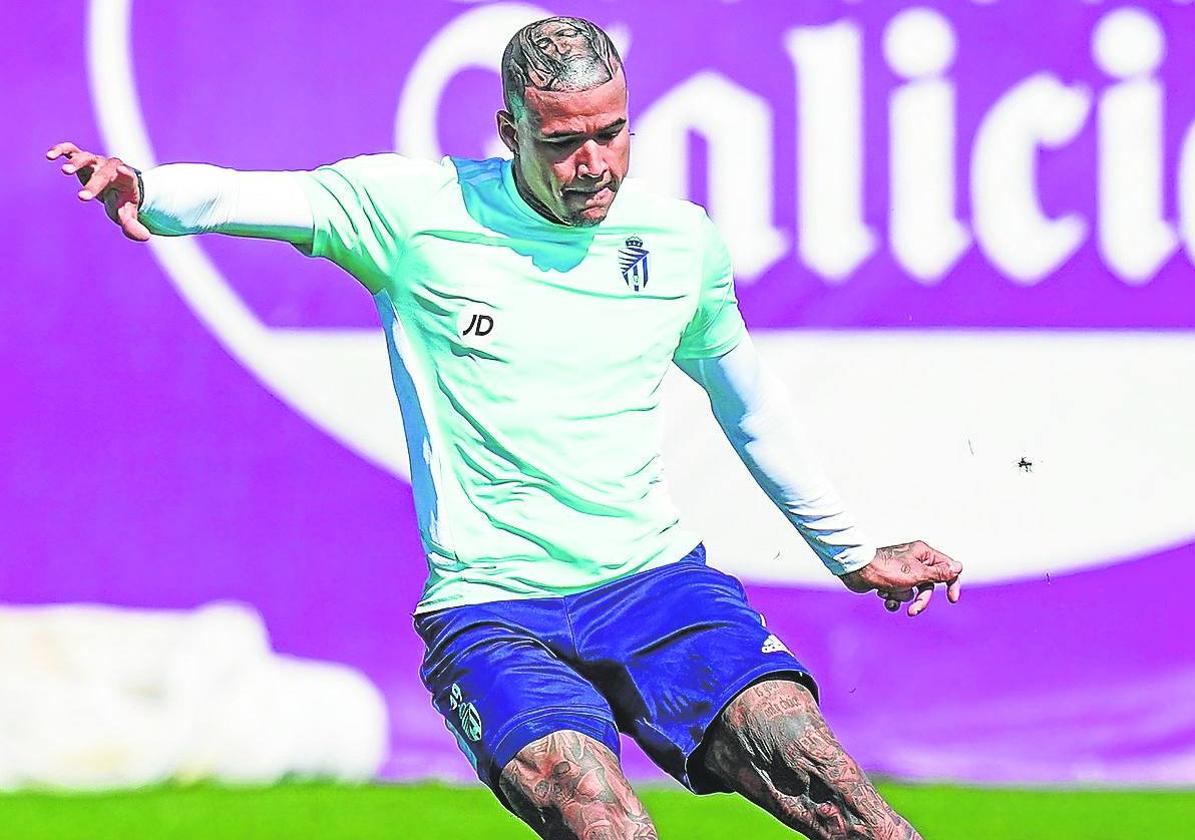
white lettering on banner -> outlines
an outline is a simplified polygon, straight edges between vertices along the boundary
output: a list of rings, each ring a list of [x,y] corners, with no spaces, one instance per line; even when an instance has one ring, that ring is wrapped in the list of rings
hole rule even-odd
[[[1033,285],[1060,268],[1088,239],[1089,221],[1076,211],[1051,219],[1041,206],[1037,164],[1042,151],[1067,147],[1086,126],[1093,93],[1043,72],[1025,78],[995,101],[975,132],[970,164],[971,228],[957,216],[957,90],[948,74],[957,50],[955,30],[941,11],[916,6],[894,15],[884,31],[884,56],[890,68],[906,82],[889,93],[889,179],[888,238],[893,259],[914,279],[928,286],[941,280],[976,242],[994,268],[1018,284]],[[774,224],[775,129],[768,99],[712,70],[704,70],[678,83],[637,114],[633,173],[680,197],[691,196],[689,138],[695,132],[708,144],[708,207],[730,243],[740,281],[750,282],[768,271],[789,252],[790,234]],[[855,21],[844,19],[827,25],[794,27],[779,37],[793,67],[797,100],[796,149],[796,255],[801,264],[832,284],[844,283],[876,250],[878,237],[865,216],[862,30]],[[1100,94],[1097,112],[1098,251],[1110,271],[1130,285],[1147,283],[1180,246],[1174,224],[1164,219],[1163,112],[1166,91],[1153,75],[1165,58],[1165,35],[1155,18],[1140,9],[1123,6],[1103,16],[1092,34],[1094,63],[1116,81]],[[492,36],[549,14],[545,8],[523,3],[497,3],[467,10],[447,23],[421,50],[402,89],[395,125],[395,148],[413,157],[440,158],[436,124],[444,92],[454,75],[474,67],[499,72],[500,50]],[[1183,156],[1178,177],[1181,228],[1189,254],[1195,255],[1195,203],[1191,152]],[[609,27],[624,50],[632,35],[623,25]],[[488,154],[507,154],[493,136],[486,145]]]
[[[1163,34],[1155,19],[1137,9],[1121,8],[1102,18],[1093,38],[1093,52],[1098,65],[1111,76],[1126,80],[1103,93],[1098,110],[1099,150],[1099,245],[1101,256],[1121,278],[1135,285],[1147,282],[1178,247],[1177,235],[1162,216],[1163,146],[1163,88],[1151,75],[1162,61],[1165,50]]]
[[[795,68],[799,114],[797,130],[797,250],[805,263],[831,282],[843,282],[874,250],[876,237],[863,220],[863,136],[861,32],[855,24],[844,20],[828,26],[794,28],[784,35],[784,45]]]
[[[1182,231],[1188,258],[1195,263],[1195,124],[1192,124],[1185,135],[1180,158],[1178,184],[1179,214],[1182,221]]]
[[[1068,87],[1049,74],[1037,74],[1016,85],[995,104],[978,129],[972,159],[972,193],[973,227],[982,249],[991,262],[1013,280],[1030,286],[1054,271],[1080,247],[1087,234],[1087,223],[1076,213],[1057,219],[1049,219],[1041,208],[1037,192],[1037,162],[1039,147],[1056,148],[1070,142],[1081,129],[1090,106],[1090,94],[1083,86]]]
[[[495,32],[514,32],[528,23],[550,16],[550,11],[537,6],[519,3],[501,3],[474,9],[453,18],[424,46],[408,73],[400,95],[395,124],[395,148],[399,153],[413,157],[437,160],[443,155],[436,132],[440,101],[449,82],[464,69],[477,68],[500,73],[502,44],[495,40]],[[495,138],[486,151],[495,155],[504,150]]]
[[[940,77],[953,62],[957,42],[948,22],[939,12],[917,7],[900,13],[891,21],[885,33],[884,50],[889,67],[912,82],[897,89],[890,96],[890,190],[889,237],[894,256],[913,277],[926,284],[940,280],[971,246],[971,236],[955,215],[955,87]]]
[[[747,280],[757,277],[784,255],[789,247],[784,232],[771,225],[773,193],[773,136],[772,113],[764,99],[712,72],[704,72],[691,77],[654,102],[636,121],[635,173],[666,191],[679,196],[688,194],[689,162],[689,132],[697,132],[708,144],[708,204],[728,242],[738,275]]]

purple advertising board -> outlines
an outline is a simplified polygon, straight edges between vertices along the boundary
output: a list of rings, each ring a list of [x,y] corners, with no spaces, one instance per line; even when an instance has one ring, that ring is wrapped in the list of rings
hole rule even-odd
[[[706,205],[732,247],[743,313],[762,351],[787,383],[832,475],[880,542],[925,537],[967,564],[962,603],[936,602],[915,622],[847,593],[822,571],[747,478],[685,382],[670,383],[665,456],[682,513],[706,533],[712,562],[739,575],[771,626],[818,675],[830,724],[867,768],[908,778],[1027,783],[1195,784],[1195,620],[1189,607],[1195,527],[1195,8],[1183,2],[887,2],[497,3],[347,4],[94,2],[12,10],[3,86],[17,113],[0,143],[12,165],[5,191],[0,361],[5,398],[0,418],[0,602],[179,607],[232,598],[257,607],[279,651],[350,663],[384,692],[392,719],[387,778],[468,777],[471,770],[431,707],[417,674],[422,648],[410,624],[424,573],[398,419],[373,302],[348,276],[287,246],[217,236],[129,243],[40,156],[65,139],[139,165],[194,160],[242,169],[303,169],[361,153],[393,150],[419,157],[496,155],[497,61],[506,38],[522,23],[557,12],[586,15],[609,31],[624,53],[631,93],[632,174]],[[647,760],[629,750],[632,774],[649,774]]]

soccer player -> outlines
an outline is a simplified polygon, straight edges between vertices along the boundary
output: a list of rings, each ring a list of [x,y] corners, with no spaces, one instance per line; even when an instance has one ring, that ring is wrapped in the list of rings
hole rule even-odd
[[[849,516],[792,426],[784,387],[762,368],[738,309],[727,248],[701,207],[655,195],[630,178],[626,80],[619,54],[605,33],[587,20],[556,17],[526,26],[509,41],[502,62],[504,109],[497,113],[497,130],[514,159],[415,161],[393,154],[362,155],[308,172],[239,172],[201,164],[169,164],[141,173],[122,161],[59,144],[47,153],[84,182],[80,199],[99,199],[130,239],[209,232],[283,240],[344,267],[370,291],[381,315],[407,440],[416,513],[430,573],[414,622],[427,647],[421,676],[464,753],[498,799],[545,838],[655,838],[656,829],[620,770],[618,731],[632,736],[661,767],[696,793],[736,791],[800,832],[816,838],[912,838],[917,832],[886,804],[822,719],[813,677],[748,604],[739,581],[710,567],[697,536],[682,529],[661,480],[659,409],[661,381],[673,362],[707,391],[716,418],[750,471],[830,570],[853,592],[877,591],[890,609],[921,613],[939,582],[957,602],[961,565],[919,541],[874,549]]]

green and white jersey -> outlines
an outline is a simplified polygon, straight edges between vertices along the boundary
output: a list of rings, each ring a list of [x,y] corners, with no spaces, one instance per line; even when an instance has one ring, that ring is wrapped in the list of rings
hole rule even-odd
[[[518,196],[509,161],[446,158],[438,164],[378,153],[349,159],[302,175],[315,220],[311,255],[330,259],[356,276],[373,294],[384,328],[409,451],[415,506],[430,573],[417,613],[463,604],[567,594],[678,560],[696,545],[699,537],[682,529],[661,479],[661,383],[673,359],[718,356],[733,348],[746,332],[735,298],[728,250],[702,208],[657,195],[627,178],[603,223],[590,228],[571,228],[547,222]]]

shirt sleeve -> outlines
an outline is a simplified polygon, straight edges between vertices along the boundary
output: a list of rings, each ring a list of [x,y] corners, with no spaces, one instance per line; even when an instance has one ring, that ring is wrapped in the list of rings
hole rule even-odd
[[[852,517],[819,464],[814,447],[801,430],[783,384],[763,365],[748,336],[721,357],[683,361],[678,366],[706,390],[715,416],[732,445],[761,488],[790,521],[827,568],[838,576],[867,565],[873,560],[876,548]]]
[[[411,160],[395,154],[375,154],[349,158],[302,174],[302,185],[314,218],[311,246],[295,245],[305,255],[329,259],[354,276],[373,293],[379,291],[393,274],[412,227],[411,213],[423,202],[439,167],[429,162]]]
[[[299,182],[302,173],[287,171],[238,171],[206,164],[174,163],[153,167],[142,175],[144,191],[137,218],[154,234],[160,236],[178,236],[213,232],[230,235],[288,241],[293,244],[310,243],[312,231],[311,213]]]
[[[734,348],[747,332],[735,294],[733,272],[729,251],[721,235],[709,217],[702,210],[699,233],[702,248],[701,281],[698,304],[694,315],[682,334],[673,358],[682,359],[695,359],[719,356]]]

